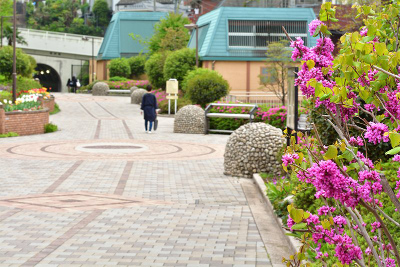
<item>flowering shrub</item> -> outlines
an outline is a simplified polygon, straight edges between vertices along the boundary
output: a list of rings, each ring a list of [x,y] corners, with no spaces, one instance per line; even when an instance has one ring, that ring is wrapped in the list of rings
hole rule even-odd
[[[134,86],[138,87],[139,88],[144,88],[150,83],[146,80],[128,80],[124,81],[105,81],[103,82],[107,83],[110,89],[129,89]]]
[[[14,104],[10,101],[4,100],[4,109],[6,112],[15,111],[20,111],[37,110],[41,109],[41,104],[42,103],[38,102],[39,94],[34,93],[32,94],[24,94],[17,98],[15,104]]]
[[[165,91],[161,90],[154,90],[150,92],[156,96],[158,107],[160,110],[160,114],[167,113],[168,113],[168,103],[167,94]],[[183,97],[183,95],[182,91],[179,91],[178,96],[179,96],[177,109],[178,110],[182,107],[191,104],[190,100],[187,99]],[[171,105],[170,110],[172,114],[175,112],[175,100],[171,100]]]
[[[19,91],[17,95],[17,96],[28,95],[36,95],[34,94],[40,95],[44,97],[44,99],[49,98],[50,96],[49,92],[47,92],[47,88],[43,87],[44,88],[39,88],[27,90]]]
[[[332,55],[334,46],[329,36],[328,26],[331,21],[335,21],[335,10],[328,1],[321,6],[320,17],[321,21],[313,21],[310,25],[310,32],[319,38],[315,47],[307,48],[301,38],[292,41],[293,52],[292,59],[302,59],[301,68],[295,82],[314,108],[320,108],[322,117],[332,126],[339,138],[331,144],[323,144],[318,133],[321,129],[315,128],[312,138],[298,133],[299,142],[292,136],[291,145],[287,147],[283,160],[283,167],[291,177],[296,177],[299,184],[304,184],[315,189],[315,197],[323,202],[313,213],[289,204],[287,226],[304,243],[299,252],[284,261],[289,266],[305,266],[304,259],[318,261],[318,265],[327,266],[367,266],[392,267],[400,265],[399,242],[397,238],[400,226],[398,221],[400,210],[400,168],[394,177],[387,177],[385,169],[387,165],[370,160],[368,155],[375,152],[366,150],[364,154],[358,148],[368,143],[375,145],[388,142],[393,147],[385,154],[392,155],[400,154],[400,82],[399,19],[400,3],[381,6],[378,10],[374,5],[357,7],[359,15],[365,17],[365,25],[360,32],[348,33],[341,38],[342,48],[335,59]],[[349,130],[354,128],[361,132],[361,136],[353,136]],[[365,118],[359,116],[361,111],[367,114]],[[400,160],[400,156],[394,156],[394,161]]]

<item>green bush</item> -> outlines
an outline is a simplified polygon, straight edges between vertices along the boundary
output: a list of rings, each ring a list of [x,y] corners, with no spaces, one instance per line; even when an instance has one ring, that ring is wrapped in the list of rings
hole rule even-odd
[[[195,104],[200,104],[203,108],[207,104],[217,100],[226,95],[229,91],[229,85],[227,81],[218,73],[216,71],[208,70],[208,71],[197,75],[188,80],[186,84],[186,92],[190,100]]]
[[[147,75],[149,79],[151,85],[156,88],[161,88],[165,89],[166,84],[166,80],[164,77],[163,71],[164,67],[164,63],[169,53],[155,53],[146,61],[145,66],[145,72]]]
[[[15,137],[19,136],[19,134],[14,132],[9,132],[5,134],[0,134],[0,138]]]
[[[0,102],[3,103],[4,103],[4,99],[5,100],[9,101],[12,100],[12,94],[8,91],[0,91]]]
[[[24,53],[21,49],[17,49],[16,54],[17,59],[16,63],[17,73],[25,77],[31,77],[36,66],[36,62],[34,58]],[[5,76],[10,79],[12,75],[13,55],[13,48],[10,46],[5,46],[0,49],[0,72]]]
[[[209,73],[209,69],[203,68],[195,68],[195,69],[190,71],[187,73],[179,87],[180,87],[185,94],[187,91],[187,81],[190,80],[198,75],[206,73]]]
[[[128,60],[131,70],[131,77],[138,77],[146,72],[145,71],[146,56],[142,55],[138,56],[137,56],[129,58]]]
[[[108,66],[110,72],[110,76],[112,77],[117,76],[126,77],[124,78],[129,78],[131,71],[129,63],[127,59],[125,58],[117,58],[111,60],[109,65]]]
[[[108,82],[109,81],[127,81],[128,79],[124,77],[116,76],[109,78]]]
[[[37,81],[31,78],[21,77],[23,76],[18,76],[17,79],[17,90],[18,92],[25,91],[33,89],[42,88],[42,85]]]
[[[173,52],[169,54],[165,61],[164,66],[163,72],[165,81],[172,79],[177,79],[180,85],[181,84],[188,72],[194,69],[196,65],[195,50],[187,48],[184,48]]]
[[[58,130],[58,126],[54,124],[50,123],[46,124],[45,124],[44,128],[46,134],[47,133],[56,132]]]

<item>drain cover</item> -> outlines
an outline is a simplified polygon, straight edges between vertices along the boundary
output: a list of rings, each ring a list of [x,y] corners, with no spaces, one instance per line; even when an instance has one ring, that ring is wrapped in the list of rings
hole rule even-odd
[[[136,153],[147,150],[149,149],[145,146],[140,144],[128,143],[115,143],[109,142],[111,143],[89,143],[78,145],[75,149],[75,150],[88,153],[103,154],[131,154]]]

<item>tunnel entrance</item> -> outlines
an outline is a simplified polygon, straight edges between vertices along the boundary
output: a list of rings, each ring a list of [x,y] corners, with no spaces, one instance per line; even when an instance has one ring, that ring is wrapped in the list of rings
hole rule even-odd
[[[61,92],[61,88],[62,88],[61,84],[61,80],[59,75],[56,70],[48,65],[38,63],[36,69],[35,68],[36,73],[34,76],[35,79],[38,78],[42,86],[47,88],[49,93],[50,92]]]

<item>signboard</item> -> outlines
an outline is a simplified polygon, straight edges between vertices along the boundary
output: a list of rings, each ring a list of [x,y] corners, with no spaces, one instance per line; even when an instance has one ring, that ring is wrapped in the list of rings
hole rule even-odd
[[[288,71],[288,78],[287,105],[287,119],[286,124],[287,128],[294,130],[296,125],[295,126],[296,115],[295,108],[297,107],[296,103],[295,90],[294,82],[295,78],[293,71],[293,69],[289,68]]]
[[[169,94],[178,94],[178,81],[175,79],[171,79],[167,81],[166,88],[166,93]]]
[[[178,99],[178,95],[168,95],[167,94],[166,99]]]

